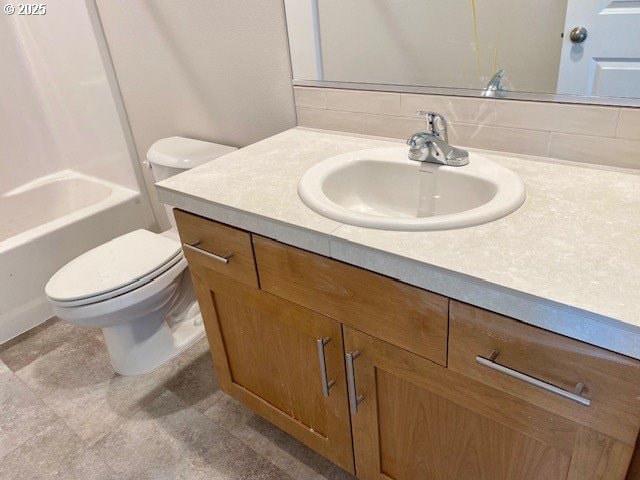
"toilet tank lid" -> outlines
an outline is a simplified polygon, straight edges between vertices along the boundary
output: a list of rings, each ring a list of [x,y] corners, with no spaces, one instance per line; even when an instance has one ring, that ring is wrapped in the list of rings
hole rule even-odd
[[[150,163],[163,166],[182,169],[190,169],[237,150],[235,147],[202,141],[178,136],[159,139],[150,147],[147,153],[147,158]]]

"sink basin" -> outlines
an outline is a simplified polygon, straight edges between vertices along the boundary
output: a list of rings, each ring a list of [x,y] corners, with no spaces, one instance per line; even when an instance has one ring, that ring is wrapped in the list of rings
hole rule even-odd
[[[376,229],[412,231],[442,230],[472,226],[490,222],[510,214],[522,205],[526,197],[525,187],[521,178],[514,172],[480,155],[471,153],[469,165],[461,167],[455,167],[416,162],[408,159],[406,147],[354,151],[332,157],[310,168],[302,177],[298,186],[299,196],[308,207],[324,216],[342,223]]]

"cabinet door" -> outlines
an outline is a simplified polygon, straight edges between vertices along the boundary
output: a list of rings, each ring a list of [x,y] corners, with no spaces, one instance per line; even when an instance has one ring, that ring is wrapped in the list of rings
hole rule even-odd
[[[343,342],[341,325],[336,321],[260,290],[252,288],[200,265],[192,264],[191,271],[221,388],[239,401],[346,470],[353,473],[353,456],[344,364]]]
[[[521,399],[446,369],[427,360],[346,326],[344,333],[349,377],[352,424],[357,477],[362,479],[427,480],[624,480],[632,451],[631,447],[577,423],[530,404]]]

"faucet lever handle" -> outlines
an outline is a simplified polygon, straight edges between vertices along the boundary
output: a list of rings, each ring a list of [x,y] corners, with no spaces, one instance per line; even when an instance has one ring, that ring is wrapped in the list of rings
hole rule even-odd
[[[446,142],[448,141],[447,123],[446,119],[442,114],[432,111],[427,111],[419,110],[417,115],[425,116],[426,121],[427,125],[427,132],[432,135],[436,136]]]

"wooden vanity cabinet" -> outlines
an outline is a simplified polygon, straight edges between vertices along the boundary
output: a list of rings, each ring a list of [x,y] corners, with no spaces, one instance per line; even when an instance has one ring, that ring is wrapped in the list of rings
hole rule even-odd
[[[368,333],[444,366],[447,360],[448,312],[450,299],[369,271],[274,241],[257,235],[253,235],[254,250],[262,289],[324,314],[358,330]]]
[[[191,271],[210,344],[220,386],[226,392],[279,427],[353,474],[353,458],[343,355],[341,326],[338,322],[270,294],[252,288],[197,265]],[[323,391],[324,381],[329,387],[326,397]]]
[[[354,473],[353,455],[344,366],[342,330],[339,322],[257,288],[251,243],[245,240],[249,233],[238,231],[235,238],[210,235],[217,229],[194,229],[193,225],[203,226],[202,222],[214,223],[181,211],[176,217],[182,242],[199,243],[204,232],[209,234],[205,253],[186,248],[190,270],[210,345],[219,384],[225,392],[349,472]],[[205,255],[208,251],[233,253],[226,264]]]
[[[187,257],[221,388],[245,405],[362,480],[625,480],[638,480],[639,460],[629,469],[640,424],[640,362],[500,316],[344,263],[329,259],[184,212],[177,212],[176,219]],[[574,398],[561,395],[584,383]]]
[[[451,301],[448,368],[454,371],[593,429],[632,448],[635,444],[640,424],[640,365],[638,361],[615,353],[516,321],[510,318],[456,301]],[[493,352],[496,357],[488,362]]]
[[[633,451],[632,447],[563,416],[435,364],[421,357],[351,328],[344,327],[345,353],[353,359],[353,380],[349,388],[360,401],[351,414],[357,477],[368,480],[388,479],[401,480],[427,479],[442,480],[624,480]],[[352,361],[347,358],[347,369]]]

